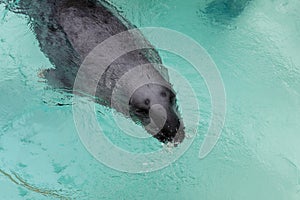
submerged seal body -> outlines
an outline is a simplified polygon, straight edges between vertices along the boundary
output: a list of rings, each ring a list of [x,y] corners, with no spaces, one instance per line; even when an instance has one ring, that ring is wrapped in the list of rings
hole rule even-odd
[[[32,28],[39,43],[41,49],[55,67],[55,69],[44,70],[43,75],[53,87],[62,88],[72,91],[74,82],[80,66],[88,54],[98,45],[110,37],[134,27],[106,4],[93,0],[21,0],[18,6],[20,12],[29,16]],[[82,88],[89,88],[91,82],[97,81],[97,91],[95,95],[101,104],[111,106],[113,89],[115,88],[118,81],[128,72],[135,69],[139,66],[146,66],[141,73],[146,76],[129,76],[121,87],[122,93],[130,94],[124,102],[117,110],[129,116],[134,120],[140,121],[144,126],[151,125],[157,128],[152,129],[147,127],[147,131],[159,140],[163,142],[180,142],[184,139],[183,124],[180,116],[178,113],[176,103],[176,94],[172,89],[168,79],[167,71],[165,67],[156,68],[153,63],[157,64],[161,66],[161,61],[160,57],[156,51],[143,36],[135,36],[133,35],[121,44],[114,46],[112,51],[121,49],[123,45],[128,45],[138,42],[143,42],[149,44],[149,48],[135,50],[125,54],[116,59],[108,66],[102,66],[101,63],[97,63],[89,68],[85,75],[86,80],[82,81],[83,85]],[[104,72],[101,77],[92,77],[100,69]],[[138,87],[133,89],[137,82],[139,83]],[[145,81],[152,78],[154,82]],[[129,112],[124,111],[127,105]]]

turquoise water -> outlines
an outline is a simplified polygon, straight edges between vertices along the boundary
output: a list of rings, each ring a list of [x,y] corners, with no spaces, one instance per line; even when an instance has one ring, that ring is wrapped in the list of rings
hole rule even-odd
[[[226,121],[221,137],[212,152],[202,160],[198,159],[199,149],[208,128],[210,109],[210,99],[208,91],[202,78],[177,57],[161,52],[164,62],[178,70],[189,80],[197,95],[201,113],[198,134],[188,151],[179,159],[164,169],[150,173],[134,174],[119,172],[100,163],[89,154],[80,141],[75,129],[71,105],[57,106],[57,103],[72,104],[70,95],[54,91],[38,78],[37,74],[41,69],[53,67],[40,51],[37,42],[24,17],[6,11],[0,6],[0,114],[0,199],[73,199],[168,199],[249,200],[257,199],[288,200],[298,200],[300,196],[300,157],[299,135],[300,125],[300,2],[296,0],[251,0],[237,16],[232,16],[215,9],[205,9],[210,1],[191,0],[187,1],[171,0],[164,1],[116,0],[111,2],[122,12],[122,14],[138,27],[161,26],[179,31],[193,38],[207,50],[217,65],[222,76],[227,96]],[[121,130],[115,132],[110,128],[114,126],[109,109],[99,108],[98,120],[101,120],[109,138],[117,145],[122,146],[125,140]],[[136,150],[141,152],[145,144],[136,140],[129,144]],[[155,148],[162,147],[154,139],[148,143]],[[176,90],[178,83],[171,77]],[[179,99],[190,98],[179,94]],[[133,126],[138,130],[143,130],[138,126]]]

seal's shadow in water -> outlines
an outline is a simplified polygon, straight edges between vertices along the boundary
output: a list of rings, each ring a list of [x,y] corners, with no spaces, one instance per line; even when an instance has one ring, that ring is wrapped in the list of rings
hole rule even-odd
[[[225,23],[239,16],[245,9],[252,0],[214,0],[208,4],[202,12],[207,16],[213,20],[218,22],[222,22]]]

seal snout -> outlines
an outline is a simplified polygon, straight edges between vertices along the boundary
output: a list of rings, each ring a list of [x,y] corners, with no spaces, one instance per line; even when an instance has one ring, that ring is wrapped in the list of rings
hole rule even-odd
[[[152,120],[160,131],[155,134],[156,138],[163,142],[169,142],[173,141],[180,128],[180,120],[176,113],[174,112],[173,108],[169,107],[164,107],[160,105],[151,106],[150,113],[151,122]],[[160,107],[161,112],[157,107],[159,108]],[[156,107],[157,108],[152,108],[152,107]]]

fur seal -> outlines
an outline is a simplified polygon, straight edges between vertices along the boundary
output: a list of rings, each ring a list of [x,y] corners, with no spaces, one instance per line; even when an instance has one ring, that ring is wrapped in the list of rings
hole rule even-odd
[[[75,79],[80,66],[88,54],[99,44],[108,38],[122,32],[135,28],[130,23],[119,15],[109,4],[95,0],[20,0],[17,7],[18,12],[29,16],[31,28],[35,34],[42,52],[46,55],[55,68],[43,71],[43,77],[47,80],[48,84],[56,88],[61,88],[72,91]],[[165,143],[170,142],[178,143],[182,141],[184,137],[183,124],[176,105],[176,93],[173,91],[168,79],[168,74],[165,67],[157,68],[151,63],[162,64],[161,58],[157,52],[153,47],[149,46],[149,48],[135,50],[125,54],[115,60],[107,67],[97,83],[97,91],[95,95],[101,104],[111,107],[112,93],[117,83],[122,77],[127,72],[141,65],[147,65],[146,75],[151,78],[155,77],[156,83],[152,83],[146,82],[142,77],[138,81],[142,84],[132,92],[125,106],[129,106],[129,115],[135,121],[139,121],[145,126],[152,123],[160,128],[158,132],[145,129],[151,134],[160,141]],[[145,42],[151,44],[143,37],[137,37],[133,36],[126,41],[123,45],[127,45],[136,42]],[[122,89],[126,91],[131,90],[137,78],[131,77]],[[91,67],[88,73],[92,74],[101,67],[101,62],[96,65]],[[85,87],[89,88],[89,82],[94,81],[90,76],[86,76]],[[114,46],[115,50],[121,48],[121,46]],[[122,109],[117,110],[125,114]]]

